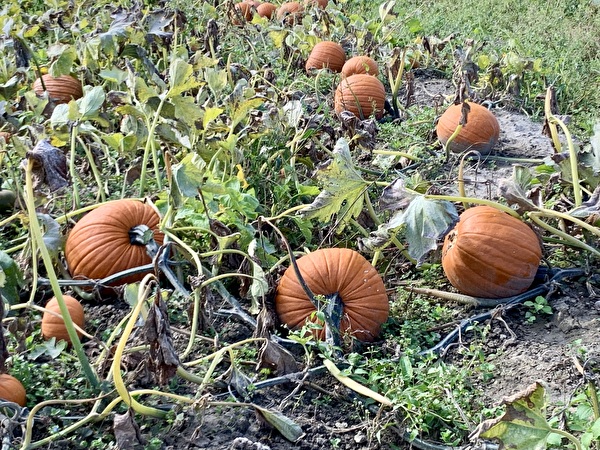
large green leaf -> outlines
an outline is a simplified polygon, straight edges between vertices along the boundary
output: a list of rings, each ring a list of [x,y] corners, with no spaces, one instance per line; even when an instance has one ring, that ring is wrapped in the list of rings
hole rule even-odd
[[[85,93],[84,97],[78,101],[79,109],[79,113],[81,116],[81,120],[86,120],[94,118],[97,115],[105,100],[105,94],[102,86],[96,86],[91,89]]]
[[[195,197],[198,193],[199,188],[201,187],[204,181],[205,169],[206,163],[196,154],[188,154],[181,162],[173,166],[173,179],[177,187],[180,194],[185,197]]]
[[[555,431],[548,423],[545,416],[547,400],[544,387],[539,382],[535,382],[526,389],[502,401],[506,406],[506,411],[501,417],[482,423],[476,433],[475,437],[498,440],[502,449],[535,450],[545,450],[547,446],[547,440]]]
[[[180,59],[175,59],[171,64],[169,70],[169,82],[170,86],[167,97],[172,98],[177,96],[184,92],[194,88],[200,85],[199,81],[195,77],[193,67],[192,65]]]
[[[330,222],[333,215],[338,214],[340,218],[340,230],[350,218],[356,218],[363,209],[364,193],[369,183],[362,178],[360,174],[354,167],[347,140],[341,137],[336,143],[333,153],[333,158],[318,170],[316,177],[322,187],[322,191],[311,204],[298,211],[305,218],[314,218],[324,222]]]

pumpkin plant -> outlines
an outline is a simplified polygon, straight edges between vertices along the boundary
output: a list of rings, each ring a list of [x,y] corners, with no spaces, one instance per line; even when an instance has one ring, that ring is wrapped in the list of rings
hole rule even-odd
[[[328,41],[323,41],[316,44],[313,48],[305,64],[306,71],[310,73],[314,69],[329,69],[334,72],[340,72],[346,60],[345,52],[342,46],[336,42]]]
[[[485,107],[479,104],[471,102],[463,102],[465,103],[454,104],[447,108],[444,113],[440,117],[436,126],[436,131],[439,141],[450,151],[457,153],[461,153],[468,150],[475,150],[482,154],[489,154],[498,142],[500,129],[499,124],[495,116]]]
[[[342,336],[351,336],[363,341],[371,342],[379,336],[382,324],[387,321],[389,310],[388,298],[382,278],[374,267],[359,253],[351,249],[343,248],[328,248],[318,250],[301,257],[297,261],[297,267],[304,282],[317,299],[323,299],[322,303],[317,305],[310,299],[297,275],[293,264],[285,271],[278,285],[275,300],[275,307],[280,320],[291,329],[298,329],[311,322],[322,327],[313,331],[315,337],[321,340],[325,339],[327,326],[317,317],[317,308],[327,308],[326,314],[330,313]]]
[[[379,72],[377,62],[368,56],[363,55],[352,57],[345,62],[341,70],[341,72],[344,77],[348,77],[355,74],[366,74],[370,75],[377,76]]]
[[[373,76],[364,74],[355,74],[341,80],[334,94],[334,104],[335,110],[338,115],[344,110],[348,110],[361,119],[365,119],[373,115],[379,120],[383,115],[385,104],[385,88],[379,79]]]
[[[54,337],[57,341],[61,339],[70,343],[71,341],[66,328],[64,320],[62,317],[59,305],[55,296],[47,302],[45,308],[46,310],[42,317],[41,329],[44,339],[50,339]],[[73,297],[68,295],[62,295],[65,302],[72,320],[74,324],[83,329],[85,322],[84,308],[79,301]],[[78,336],[81,337],[81,332],[77,331]]]
[[[136,200],[122,199],[105,203],[83,217],[69,233],[65,247],[65,255],[70,273],[73,278],[102,279],[119,272],[148,264],[153,260],[148,253],[148,249],[162,245],[163,235],[158,228],[160,217],[151,205]],[[139,281],[148,271],[127,276],[121,279],[121,283],[128,283]]]
[[[442,253],[442,266],[450,283],[462,293],[476,297],[489,298],[502,298],[517,295],[526,291],[532,284],[540,262],[542,253],[538,236],[530,227],[520,220],[493,207],[483,205],[470,208],[461,214],[458,224],[445,238]]]
[[[11,375],[3,372],[0,376],[0,399],[16,403],[24,408],[26,405],[26,391],[24,387],[20,381],[16,378]]]
[[[36,79],[33,85],[33,90],[38,96],[42,96],[46,90],[48,94],[49,98],[53,100],[58,104],[67,103],[73,99],[77,100],[83,96],[83,90],[81,82],[77,79],[69,75],[62,75],[56,78],[49,74],[45,74],[41,77]]]

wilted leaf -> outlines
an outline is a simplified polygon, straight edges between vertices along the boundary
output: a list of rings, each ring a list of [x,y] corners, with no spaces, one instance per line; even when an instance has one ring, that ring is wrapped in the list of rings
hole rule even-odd
[[[43,241],[49,252],[55,257],[62,248],[63,246],[63,238],[60,230],[60,226],[56,220],[49,215],[45,214],[37,214],[38,221],[43,225],[44,230],[43,237]]]
[[[259,354],[259,361],[256,368],[257,372],[265,368],[269,369],[276,373],[279,376],[298,372],[298,366],[296,361],[292,354],[280,345],[269,339],[264,342]]]
[[[195,153],[190,153],[179,163],[173,166],[173,179],[181,195],[185,197],[195,197],[198,193],[199,188],[201,187],[204,181],[206,162]]]
[[[517,205],[517,210],[520,214],[526,211],[533,211],[537,209],[535,204],[527,197],[527,192],[530,187],[533,178],[528,168],[518,165],[514,165],[512,177],[511,179],[501,179],[499,185],[499,194],[506,199],[509,205]]]
[[[0,293],[11,305],[19,303],[19,290],[24,282],[23,276],[17,264],[7,253],[0,251]]]
[[[575,217],[584,219],[590,217],[597,218],[593,221],[600,219],[600,186],[597,186],[592,195],[586,202],[584,202],[578,207],[572,210],[569,214]]]
[[[257,412],[258,417],[262,419],[271,426],[278,430],[286,439],[292,442],[296,442],[304,436],[304,434],[300,426],[284,415],[280,412],[266,409],[254,404],[255,411]]]
[[[354,167],[347,140],[341,137],[336,143],[333,154],[333,159],[318,170],[316,177],[323,187],[322,191],[312,203],[298,212],[305,218],[315,218],[323,222],[329,222],[334,214],[339,214],[342,223],[359,215],[363,209],[364,193],[369,183],[365,181]]]
[[[379,205],[382,210],[387,210],[396,211],[405,209],[418,194],[405,188],[404,180],[402,178],[398,178],[384,189],[379,201]]]
[[[38,188],[41,184],[46,183],[52,192],[69,185],[66,157],[61,150],[51,145],[48,140],[45,139],[38,142],[34,148],[26,153],[26,157],[33,160],[32,177],[33,175],[33,187]]]
[[[144,328],[146,338],[150,345],[150,359],[153,372],[158,373],[158,380],[161,385],[165,385],[175,374],[180,363],[179,358],[173,344],[173,340],[168,319],[167,305],[159,294],[151,307],[150,307]]]
[[[439,201],[429,200],[422,196],[419,196],[412,201],[403,214],[403,221],[406,225],[405,237],[408,243],[408,254],[419,262],[430,251],[437,248],[437,242],[458,220],[458,214],[453,204],[447,201]]]
[[[203,125],[203,129],[206,130],[210,122],[211,122],[217,118],[224,110],[222,108],[214,107],[207,107],[204,112],[202,120]]]
[[[514,396],[504,399],[502,403],[506,405],[506,410],[503,416],[482,423],[473,435],[474,438],[494,439],[500,442],[500,449],[539,450],[545,450],[547,446],[547,439],[554,431],[545,418],[546,402],[545,389],[540,383],[536,382]]]
[[[594,133],[590,140],[590,146],[584,151],[580,152],[579,157],[581,163],[592,169],[594,175],[600,175],[600,122],[597,122],[594,126]]]
[[[124,414],[115,414],[113,425],[113,430],[118,449],[131,449],[136,448],[136,446],[144,443],[139,427],[134,419],[134,415],[131,409]]]

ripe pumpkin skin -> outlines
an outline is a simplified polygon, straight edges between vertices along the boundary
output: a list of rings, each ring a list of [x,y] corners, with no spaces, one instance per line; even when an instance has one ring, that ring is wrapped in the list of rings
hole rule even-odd
[[[44,311],[42,318],[41,330],[43,337],[47,340],[53,337],[57,340],[62,340],[71,343],[63,318],[54,315]],[[85,316],[83,307],[78,300],[71,296],[63,295],[64,300],[71,316],[73,322],[83,329],[85,324]],[[61,313],[57,299],[54,297],[46,303],[45,309],[51,311],[60,315]],[[81,332],[77,331],[78,336],[81,336]]]
[[[328,0],[306,0],[305,3],[308,6],[314,5],[321,9],[325,9],[326,8],[328,4]]]
[[[67,103],[73,99],[77,100],[83,96],[83,89],[80,81],[77,79],[69,75],[62,75],[55,78],[48,74],[43,74],[42,78],[48,92],[48,96],[53,99],[58,104]],[[34,81],[33,89],[37,95],[42,96],[44,91],[40,77]]]
[[[298,19],[299,21],[301,17],[304,10],[303,6],[299,2],[295,1],[292,1],[281,4],[277,11],[277,18],[280,22],[285,19],[285,23],[289,25],[294,25]]]
[[[328,248],[318,250],[301,257],[297,261],[299,269],[306,283],[313,293],[319,295],[339,293],[344,306],[340,327],[341,334],[350,334],[360,340],[370,342],[376,339],[381,330],[381,325],[387,321],[389,310],[388,298],[383,281],[375,268],[360,254],[354,250],[342,248]],[[299,329],[308,321],[316,321],[315,307],[301,287],[294,270],[291,265],[285,272],[278,285],[275,300],[275,307],[280,320],[292,329]],[[320,330],[314,330],[316,338],[325,340],[325,327]]]
[[[371,58],[362,54],[361,56],[355,56],[347,60],[342,67],[341,72],[344,77],[348,77],[355,74],[366,74],[376,76],[378,75],[378,64]]]
[[[154,239],[158,245],[162,245],[164,235],[158,229],[160,218],[150,205],[132,199],[123,199],[109,202],[90,212],[81,219],[69,233],[65,247],[65,255],[72,278],[101,279],[121,271],[150,263],[152,259],[147,255],[145,247],[131,244],[128,232],[133,227],[143,224],[149,227],[154,233]],[[145,274],[141,273],[120,279],[119,284],[131,283],[142,279]]]
[[[277,9],[277,6],[271,3],[267,2],[263,3],[261,3],[257,8],[257,12],[259,16],[264,17],[268,18],[266,19],[271,19]]]
[[[489,154],[497,143],[499,139],[500,126],[495,116],[485,107],[476,103],[468,102],[470,110],[467,116],[467,122],[449,146],[451,151],[457,153],[461,153],[467,150],[475,150],[483,154]],[[461,120],[462,112],[462,104],[453,104],[442,114],[436,126],[436,130],[438,138],[442,144],[445,144],[453,133]]]
[[[339,84],[334,95],[334,106],[335,110],[338,115],[345,110],[350,111],[360,118],[365,119],[374,114],[378,120],[383,116],[385,103],[385,89],[382,83],[374,76],[363,74],[355,74],[343,79]]]
[[[316,44],[313,48],[305,64],[306,71],[309,72],[313,69],[320,69],[327,68],[334,72],[340,72],[346,60],[345,52],[343,48],[340,44],[330,41],[323,41]]]
[[[525,292],[532,284],[540,262],[542,253],[537,235],[524,222],[490,206],[477,206],[468,209],[461,215],[458,223],[445,239],[442,251],[442,266],[447,277],[451,284],[462,293],[476,297],[487,298],[505,298]]]
[[[4,373],[0,375],[0,399],[4,399],[4,400],[19,404],[20,406],[25,407],[26,405],[26,392],[24,387],[20,381],[16,378],[11,375]]]
[[[236,16],[242,17],[244,21],[251,21],[253,17],[253,12],[252,8],[255,6],[253,4],[247,1],[241,1],[243,2],[236,3],[234,7],[235,7],[236,11],[234,12]],[[234,17],[233,21],[232,21],[234,25],[242,25],[242,22],[236,17]]]

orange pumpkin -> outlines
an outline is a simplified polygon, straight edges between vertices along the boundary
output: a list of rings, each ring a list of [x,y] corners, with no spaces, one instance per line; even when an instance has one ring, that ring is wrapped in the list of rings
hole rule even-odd
[[[442,266],[450,283],[461,292],[471,296],[485,298],[505,298],[525,292],[532,284],[541,259],[541,248],[537,235],[522,221],[504,212],[489,206],[477,206],[468,209],[461,214],[458,224],[445,238],[442,253]]]
[[[26,392],[24,387],[20,381],[16,378],[8,374],[4,373],[0,375],[0,398],[4,400],[19,404],[20,406],[25,407],[26,405]]]
[[[280,5],[280,6],[277,10],[277,20],[282,21],[288,25],[292,25],[301,20],[304,9],[301,3],[296,1],[292,1],[290,2],[286,2]]]
[[[340,72],[345,62],[346,58],[345,52],[342,46],[337,43],[329,41],[323,41],[316,44],[313,48],[305,64],[306,71],[309,72],[313,69],[320,69],[327,68],[334,72]]]
[[[62,75],[55,78],[48,74],[44,74],[40,80],[40,78],[36,79],[33,85],[33,89],[36,94],[40,96],[44,94],[44,87],[41,80],[42,78],[49,97],[54,100],[56,104],[67,103],[73,99],[77,100],[83,96],[83,88],[81,82],[77,79],[69,75]]]
[[[41,329],[43,337],[46,339],[56,338],[56,340],[63,340],[71,343],[60,309],[57,299],[54,297],[48,301],[45,307],[49,312],[45,311],[42,317]],[[84,308],[75,297],[67,295],[63,295],[64,300],[73,322],[83,329],[85,322]],[[81,332],[77,331],[78,336],[81,336]]]
[[[234,17],[231,22],[236,25],[241,25],[245,21],[251,21],[253,17],[253,9],[254,7],[252,3],[245,1],[234,4],[235,11],[234,12]]]
[[[101,279],[121,271],[148,264],[152,261],[146,250],[146,246],[135,237],[146,227],[153,232],[153,238],[158,245],[162,244],[164,235],[158,229],[160,217],[150,205],[139,201],[128,199],[124,199],[109,202],[90,212],[81,219],[70,232],[66,241],[65,250],[65,255],[72,278]],[[118,284],[130,283],[141,280],[146,273],[140,273],[120,279]]]
[[[326,8],[328,4],[328,0],[305,0],[305,5],[310,6],[315,6],[321,9],[325,9]]]
[[[8,143],[12,135],[10,132],[2,131],[0,131],[0,143],[2,140],[6,143]]]
[[[469,150],[475,150],[483,154],[489,154],[498,141],[500,128],[496,117],[485,107],[479,104],[471,102],[466,102],[467,114],[467,121],[458,134],[449,145],[449,149],[453,152],[460,153]],[[461,120],[463,112],[463,103],[451,105],[440,117],[436,127],[437,136],[441,143],[445,145],[449,138],[455,131]]]
[[[337,293],[343,304],[343,310],[339,331],[344,335],[349,335],[363,341],[372,341],[380,335],[381,325],[387,321],[389,310],[388,298],[384,284],[376,269],[361,255],[354,250],[341,248],[319,249],[296,260],[298,267],[306,284],[315,295],[329,295]],[[276,311],[282,322],[292,329],[299,329],[308,322],[320,323],[324,329],[314,331],[315,337],[321,340],[325,338],[325,325],[318,321],[315,314],[316,308],[301,287],[293,267],[291,265],[283,275],[278,285],[275,300]]]
[[[355,56],[347,60],[344,64],[341,70],[342,76],[347,77],[356,74],[366,74],[376,76],[378,75],[378,64],[371,58],[367,56],[362,55],[360,56]]]
[[[277,9],[277,6],[271,3],[267,2],[263,3],[261,3],[257,8],[257,12],[259,16],[264,17],[268,18],[266,19],[271,19]]]
[[[343,79],[339,84],[334,95],[334,105],[336,113],[339,115],[342,111],[347,110],[351,112],[361,119],[365,119],[373,115],[379,120],[383,115],[385,104],[385,89],[382,83],[374,76],[363,74],[355,74]]]

